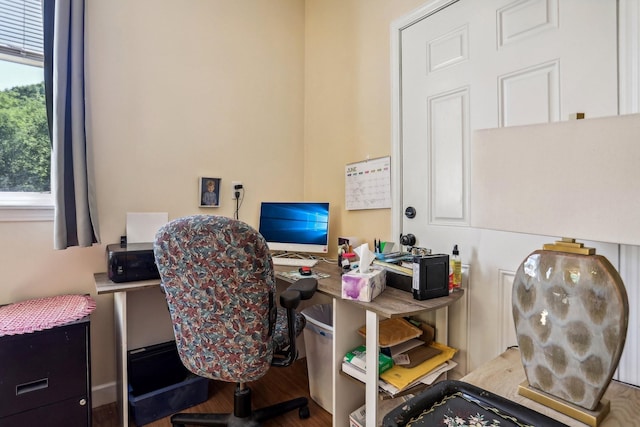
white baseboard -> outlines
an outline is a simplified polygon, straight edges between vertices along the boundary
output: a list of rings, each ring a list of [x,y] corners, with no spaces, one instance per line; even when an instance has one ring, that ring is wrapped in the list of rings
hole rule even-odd
[[[117,398],[116,389],[116,382],[111,382],[109,383],[103,384],[93,387],[92,388],[92,408],[94,408],[115,402],[116,402]]]

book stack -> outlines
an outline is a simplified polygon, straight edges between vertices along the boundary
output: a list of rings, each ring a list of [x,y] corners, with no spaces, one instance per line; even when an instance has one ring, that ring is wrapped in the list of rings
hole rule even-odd
[[[410,277],[414,276],[413,275],[412,263],[403,263],[399,261],[392,262],[388,261],[378,260],[374,260],[373,264],[382,268],[389,271],[399,274],[405,275]]]
[[[413,267],[412,261],[403,261],[397,260],[392,262],[376,259],[373,263],[374,265],[383,269],[386,271],[386,286],[395,288],[412,293]]]
[[[403,318],[381,320],[379,328],[379,338],[380,348],[378,372],[379,376],[379,390],[387,397],[393,398],[432,385],[442,373],[452,369],[457,365],[452,359],[457,350],[437,342],[433,341],[434,330],[429,325],[423,324],[416,325]],[[365,346],[359,346],[346,354],[343,359],[342,368],[343,372],[365,383],[366,366],[365,361],[366,350]],[[359,329],[361,335],[366,336],[366,327]]]
[[[366,348],[364,345],[360,345],[346,354],[343,359],[342,371],[363,382],[366,382],[365,378],[366,370]],[[392,358],[382,353],[379,353],[378,373],[379,375],[393,367],[393,362]]]

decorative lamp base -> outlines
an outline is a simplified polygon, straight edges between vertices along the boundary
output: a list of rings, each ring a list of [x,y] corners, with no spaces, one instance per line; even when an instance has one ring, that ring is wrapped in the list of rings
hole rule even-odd
[[[518,386],[518,394],[577,420],[591,427],[597,427],[608,414],[610,410],[610,402],[605,399],[601,400],[593,411],[588,410],[579,406],[570,403],[530,386],[526,380]]]

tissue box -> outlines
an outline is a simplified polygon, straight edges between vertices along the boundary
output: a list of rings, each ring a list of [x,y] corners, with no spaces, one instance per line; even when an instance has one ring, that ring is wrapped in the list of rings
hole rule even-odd
[[[346,299],[366,302],[370,302],[384,290],[386,285],[386,279],[385,270],[379,269],[372,269],[365,273],[361,273],[354,271],[348,272],[342,275],[342,298]]]

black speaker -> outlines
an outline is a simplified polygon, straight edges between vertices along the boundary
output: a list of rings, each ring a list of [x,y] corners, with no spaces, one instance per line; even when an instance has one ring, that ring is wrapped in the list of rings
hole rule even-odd
[[[412,284],[413,298],[417,300],[423,300],[447,296],[449,295],[448,282],[449,284],[449,255],[445,254],[434,254],[436,255],[415,256],[413,259],[413,277]]]

